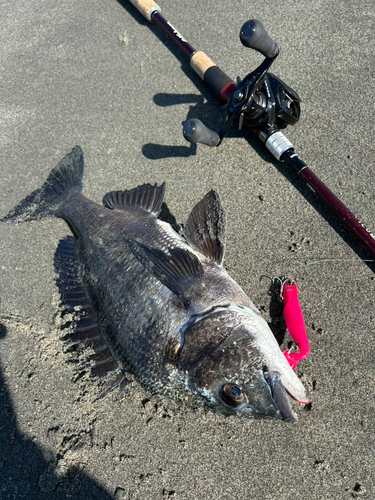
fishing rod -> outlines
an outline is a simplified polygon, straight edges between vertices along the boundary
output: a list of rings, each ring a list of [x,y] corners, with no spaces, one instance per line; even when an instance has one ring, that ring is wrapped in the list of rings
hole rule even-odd
[[[129,0],[150,22],[156,23],[190,59],[190,65],[226,108],[225,122],[218,132],[208,129],[199,119],[191,119],[183,126],[183,133],[186,140],[193,143],[200,143],[213,147],[220,146],[232,126],[236,124],[239,130],[245,126],[264,143],[266,147],[278,161],[287,163],[296,171],[299,176],[367,248],[375,256],[375,237],[311,170],[298,156],[293,145],[281,130],[285,129],[288,125],[294,125],[300,118],[300,99],[297,93],[276,76],[268,71],[274,61],[279,54],[278,44],[268,35],[260,20],[249,20],[240,29],[240,40],[244,46],[260,52],[266,59],[243,79],[237,78],[236,83],[229,77],[202,51],[196,51],[176,29],[161,14],[160,7],[152,0]]]

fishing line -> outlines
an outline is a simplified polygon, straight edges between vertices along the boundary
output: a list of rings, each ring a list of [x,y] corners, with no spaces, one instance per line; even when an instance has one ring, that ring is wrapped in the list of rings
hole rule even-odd
[[[362,260],[354,259],[337,259],[334,258],[330,259],[324,259],[310,262],[306,261],[305,264],[308,265],[312,265],[325,262],[354,262],[358,263],[367,262],[375,262],[375,260],[371,259],[360,259]]]

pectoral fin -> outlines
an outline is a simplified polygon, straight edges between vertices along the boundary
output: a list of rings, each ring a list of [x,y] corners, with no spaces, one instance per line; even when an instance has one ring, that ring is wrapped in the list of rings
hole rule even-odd
[[[191,300],[193,290],[203,285],[203,269],[200,261],[195,255],[187,250],[180,248],[171,248],[167,253],[161,250],[149,247],[142,244],[131,238],[124,232],[124,239],[129,248],[138,261],[164,285],[168,288],[188,307]]]

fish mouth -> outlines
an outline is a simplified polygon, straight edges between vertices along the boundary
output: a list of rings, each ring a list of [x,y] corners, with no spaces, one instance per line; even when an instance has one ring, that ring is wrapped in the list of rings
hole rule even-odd
[[[272,397],[276,406],[279,410],[284,421],[289,422],[296,422],[298,419],[295,413],[293,412],[287,390],[281,379],[281,374],[276,371],[272,371],[264,373],[264,377],[266,381],[270,388]]]
[[[295,400],[299,403],[304,405],[309,404],[311,400],[303,393],[294,387],[287,381],[281,376],[281,381],[286,390],[293,398]]]

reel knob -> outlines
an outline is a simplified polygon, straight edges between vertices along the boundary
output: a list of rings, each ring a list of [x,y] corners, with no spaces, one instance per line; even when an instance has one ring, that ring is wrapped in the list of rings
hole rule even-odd
[[[183,130],[183,134],[186,140],[192,143],[201,143],[207,145],[211,147],[215,147],[219,145],[220,141],[220,136],[214,131],[205,126],[200,120],[196,119],[192,119],[185,123]]]
[[[240,39],[243,45],[249,48],[255,49],[268,58],[271,59],[278,55],[279,51],[279,48],[275,41],[268,35],[262,23],[258,20],[253,19],[246,22],[242,27],[240,31]]]

